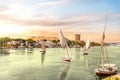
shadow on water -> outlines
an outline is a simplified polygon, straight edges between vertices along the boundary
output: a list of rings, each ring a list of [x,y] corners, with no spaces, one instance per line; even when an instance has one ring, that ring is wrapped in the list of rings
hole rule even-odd
[[[3,56],[11,54],[10,53],[8,49],[0,49],[0,55],[2,56],[3,54]]]
[[[65,68],[61,74],[59,80],[65,80],[66,77],[69,69],[70,69],[70,62],[68,62],[65,66]]]
[[[41,52],[41,62],[43,65],[45,58],[45,56],[46,52]]]

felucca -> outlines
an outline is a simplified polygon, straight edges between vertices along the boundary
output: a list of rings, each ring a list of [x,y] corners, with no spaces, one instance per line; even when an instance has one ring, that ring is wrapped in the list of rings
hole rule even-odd
[[[107,76],[112,75],[117,73],[117,68],[115,64],[110,64],[109,61],[107,53],[106,54],[106,59],[107,57],[106,61],[107,60],[105,64],[105,60],[104,57],[105,59],[104,47],[105,33],[106,26],[108,15],[107,13],[107,15],[104,28],[102,35],[101,45],[100,49],[100,53],[98,57],[97,68],[95,70],[97,76]],[[102,64],[99,63],[102,61]]]
[[[88,55],[87,49],[88,50],[90,47],[90,40],[88,39],[84,47],[83,48],[83,55]]]
[[[68,45],[66,41],[66,39],[63,34],[61,30],[59,32],[59,37],[61,46],[64,50],[66,54],[66,56],[61,58],[64,60],[62,61],[70,62],[71,61],[71,57]]]

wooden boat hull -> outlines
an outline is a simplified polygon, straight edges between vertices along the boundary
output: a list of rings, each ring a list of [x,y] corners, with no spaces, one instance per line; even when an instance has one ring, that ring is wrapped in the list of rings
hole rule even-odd
[[[108,76],[113,75],[117,73],[117,67],[111,67],[104,70],[100,69],[97,70],[96,68],[96,75],[99,76]]]
[[[88,53],[83,53],[83,55],[88,55]]]
[[[114,75],[118,72],[104,72],[100,71],[102,72],[96,72],[96,75],[99,76],[107,76]]]
[[[71,60],[69,59],[64,59],[65,62],[71,62]]]
[[[63,61],[67,62],[71,62],[71,59],[69,58],[62,57]]]

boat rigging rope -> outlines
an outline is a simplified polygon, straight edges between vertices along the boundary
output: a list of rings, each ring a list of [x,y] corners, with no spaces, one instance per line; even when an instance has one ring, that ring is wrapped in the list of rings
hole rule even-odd
[[[108,56],[107,47],[105,47],[105,51],[107,59],[107,62],[110,68],[109,60]]]

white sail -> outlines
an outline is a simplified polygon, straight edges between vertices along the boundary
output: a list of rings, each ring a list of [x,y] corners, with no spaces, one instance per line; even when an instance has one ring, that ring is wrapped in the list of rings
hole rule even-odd
[[[72,57],[70,55],[69,49],[67,44],[66,39],[63,35],[62,31],[60,29],[59,34],[60,43],[62,47],[65,51],[67,55],[67,59],[68,58]]]
[[[88,39],[83,49],[83,51],[87,51],[90,47],[90,40]]]
[[[90,40],[88,39],[85,46],[86,46],[86,50],[88,50],[90,47]]]

